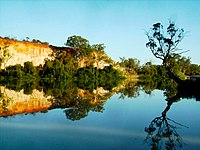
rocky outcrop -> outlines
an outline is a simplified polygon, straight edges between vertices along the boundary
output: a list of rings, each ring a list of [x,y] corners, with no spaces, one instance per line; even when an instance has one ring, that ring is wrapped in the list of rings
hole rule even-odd
[[[53,59],[52,55],[53,51],[52,48],[47,45],[34,43],[30,42],[25,42],[13,40],[11,40],[0,38],[0,43],[1,51],[5,48],[7,49],[9,54],[10,54],[10,58],[4,62],[1,67],[2,69],[8,66],[18,64],[24,65],[24,62],[31,61],[35,67],[41,64],[43,65],[45,63],[45,59]]]
[[[73,57],[75,55],[76,51],[75,49],[68,47],[59,47],[50,45],[40,44],[35,43],[26,41],[19,41],[1,38],[0,39],[0,46],[1,54],[0,58],[5,56],[2,55],[3,49],[6,49],[10,56],[10,57],[5,59],[2,63],[0,67],[2,69],[3,69],[8,66],[19,64],[23,66],[25,62],[29,61],[33,63],[34,66],[38,66],[41,64],[42,66],[45,62],[45,59],[53,60],[58,53],[60,53],[65,52],[69,54]],[[101,69],[105,67],[106,66],[108,66],[114,61],[103,52],[99,52],[93,51],[90,57],[84,57],[79,60],[78,65],[79,67],[83,67],[93,65],[93,66]]]

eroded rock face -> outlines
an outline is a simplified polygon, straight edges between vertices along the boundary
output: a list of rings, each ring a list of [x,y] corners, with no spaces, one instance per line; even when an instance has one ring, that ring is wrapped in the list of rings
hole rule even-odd
[[[9,57],[1,66],[2,69],[6,68],[5,67],[17,64],[24,65],[24,62],[31,61],[35,67],[41,64],[43,65],[45,63],[45,59],[49,59],[51,60],[55,58],[52,56],[53,52],[52,48],[51,48],[47,45],[42,44],[38,44],[29,42],[23,42],[19,41],[11,40],[0,38],[0,44],[1,50],[6,47],[7,50],[10,55],[10,59]]]
[[[44,65],[45,61],[45,59],[53,60],[55,57],[56,53],[60,53],[63,51],[65,51],[73,56],[73,54],[76,51],[72,48],[66,47],[59,47],[50,45],[40,44],[30,42],[22,41],[11,40],[2,38],[0,38],[0,50],[1,48],[0,58],[4,57],[3,50],[5,47],[10,56],[9,58],[7,57],[2,63],[0,67],[2,69],[6,68],[6,67],[14,65],[19,64],[23,66],[25,62],[29,61],[33,63],[34,66]],[[78,61],[78,66],[81,67],[92,65],[95,67],[102,69],[106,66],[110,65],[111,64],[105,61],[109,59],[111,60],[112,59],[105,54],[106,53],[100,52],[96,52],[94,51],[91,55],[91,57],[85,57],[83,58]]]

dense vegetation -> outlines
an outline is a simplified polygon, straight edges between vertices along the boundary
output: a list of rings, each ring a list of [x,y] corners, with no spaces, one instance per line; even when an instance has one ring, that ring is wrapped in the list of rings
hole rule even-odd
[[[24,63],[24,67],[18,64],[14,66],[10,66],[5,69],[7,70],[1,70],[0,75],[1,73],[1,84],[4,84],[15,87],[14,89],[16,90],[27,89],[28,86],[30,88],[28,89],[33,89],[39,86],[46,85],[49,87],[55,86],[67,82],[72,82],[77,83],[77,84],[80,88],[91,89],[89,90],[95,89],[98,87],[103,87],[108,90],[113,88],[114,87],[119,83],[120,79],[123,79],[122,75],[116,70],[111,66],[106,67],[102,69],[97,69],[96,67],[88,66],[90,67],[78,68],[73,68],[75,69],[69,68],[65,65],[56,61],[46,61],[45,65],[43,67],[39,66],[40,67],[34,67],[32,63],[33,62],[28,62]],[[15,86],[18,85],[18,87]]]
[[[18,64],[6,68],[0,71],[0,84],[14,90],[19,91],[23,89],[25,94],[31,94],[34,89],[43,90],[45,94],[53,96],[53,103],[50,109],[59,108],[67,108],[64,112],[69,120],[78,120],[87,116],[89,111],[101,112],[105,109],[103,107],[104,101],[108,99],[112,94],[110,94],[113,88],[117,86],[123,79],[129,75],[138,75],[140,80],[137,83],[133,82],[129,82],[117,91],[120,95],[120,98],[129,97],[137,97],[140,93],[141,88],[145,93],[150,94],[155,89],[163,90],[169,104],[169,109],[173,102],[180,100],[180,98],[185,97],[189,98],[194,97],[199,101],[199,94],[197,89],[196,92],[188,93],[187,90],[191,86],[191,82],[187,84],[190,85],[185,90],[181,89],[170,77],[171,71],[177,77],[182,80],[186,80],[189,76],[196,75],[200,75],[200,65],[194,64],[191,63],[190,58],[183,57],[177,53],[175,53],[177,44],[182,40],[184,31],[182,29],[177,30],[173,23],[166,29],[170,36],[171,37],[165,37],[159,33],[161,33],[162,25],[158,23],[153,25],[152,32],[147,33],[149,41],[146,46],[150,48],[155,57],[161,59],[164,63],[161,65],[156,65],[148,62],[143,65],[140,65],[140,61],[135,58],[120,58],[120,62],[115,62],[105,55],[104,51],[105,47],[104,44],[96,44],[90,45],[89,41],[79,36],[72,36],[67,39],[65,46],[54,50],[55,60],[45,60],[45,65],[35,66],[34,67],[32,62],[26,62],[22,65]],[[5,64],[9,60],[11,55],[9,53],[6,46],[1,48],[0,59],[0,66]],[[30,40],[28,37],[21,41],[49,45],[49,43],[34,39]],[[98,87],[103,87],[104,90],[111,91],[102,96],[98,95]],[[84,60],[85,65],[80,68],[79,61]],[[109,64],[102,67],[99,66],[102,61]],[[80,89],[84,89],[84,96],[80,96]],[[178,34],[177,38],[178,40],[173,41],[176,34]],[[6,37],[4,39],[10,39],[12,38]]]
[[[114,87],[118,85],[123,78],[124,78],[121,73],[112,66],[112,60],[107,57],[104,52],[105,45],[99,44],[90,45],[87,40],[79,36],[73,36],[67,39],[66,46],[68,46],[61,49],[55,50],[55,60],[46,60],[44,65],[37,66],[33,66],[33,62],[25,62],[23,65],[17,64],[13,66],[10,66],[0,71],[0,85],[6,86],[7,88],[12,89],[18,91],[23,90],[25,94],[31,94],[34,89],[42,90],[45,94],[53,96],[52,105],[50,109],[59,108],[68,108],[64,112],[67,118],[71,120],[78,120],[87,116],[89,111],[101,112],[104,110],[103,105],[104,101],[108,99],[111,95],[110,93],[100,96],[97,92],[95,96],[93,91],[98,91],[98,87],[101,87],[105,90],[111,91]],[[100,67],[99,61],[104,61],[110,64],[110,66]],[[79,62],[83,59],[87,62],[84,66],[80,67]],[[80,89],[84,89],[84,96],[79,96]],[[8,104],[4,101],[3,105]],[[93,101],[97,98],[97,102]],[[4,64],[3,60],[1,64]],[[70,47],[70,51],[68,51]],[[96,62],[96,66],[94,65]]]
[[[63,49],[59,50],[55,50],[55,60],[45,60],[45,64],[42,66],[33,66],[32,62],[25,62],[23,66],[17,64],[13,66],[10,66],[3,70],[0,70],[0,80],[1,84],[5,85],[10,88],[17,90],[24,89],[24,92],[28,94],[31,93],[34,88],[43,89],[47,93],[51,95],[55,93],[54,89],[64,91],[71,85],[88,90],[92,90],[98,87],[104,87],[104,89],[110,90],[114,87],[118,85],[119,81],[125,77],[122,77],[130,74],[139,75],[139,80],[138,84],[144,84],[143,88],[147,93],[154,89],[158,88],[163,90],[170,89],[168,85],[170,84],[174,84],[170,78],[166,69],[163,65],[156,65],[149,62],[145,63],[144,65],[140,65],[140,61],[135,58],[127,58],[122,57],[120,62],[115,63],[106,56],[104,51],[105,47],[104,44],[96,44],[90,45],[89,41],[79,36],[70,36],[67,40]],[[168,64],[173,72],[183,80],[192,75],[200,75],[200,66],[195,64],[191,64],[190,58],[182,57],[177,54],[168,59]],[[103,68],[99,68],[99,62],[102,60],[111,64]],[[81,59],[87,60],[84,67],[80,68],[78,64]],[[3,49],[7,55],[6,48]],[[71,51],[69,51],[65,48],[70,48]],[[4,60],[2,55],[2,64]]]
[[[33,62],[25,62],[23,66],[19,64],[5,68],[4,70],[0,70],[0,80],[1,84],[8,86],[13,89],[18,90],[24,89],[24,92],[28,94],[35,88],[42,88],[48,92],[51,87],[53,89],[58,88],[61,90],[66,88],[67,84],[76,84],[80,88],[92,90],[98,87],[104,87],[104,89],[110,90],[114,87],[117,86],[121,79],[123,79],[122,75],[120,72],[113,68],[112,64],[103,68],[98,68],[98,62],[103,61],[112,62],[105,55],[104,48],[106,47],[102,44],[98,44],[90,45],[89,41],[79,36],[72,36],[67,39],[66,45],[67,47],[61,50],[55,50],[55,60],[46,60],[44,65],[37,66],[33,66]],[[83,67],[80,68],[78,64],[81,59],[87,59],[87,64]],[[71,48],[69,52],[67,48]],[[96,62],[96,66],[92,65]],[[47,93],[51,94],[54,92],[49,92]],[[92,54],[95,53],[95,56]]]

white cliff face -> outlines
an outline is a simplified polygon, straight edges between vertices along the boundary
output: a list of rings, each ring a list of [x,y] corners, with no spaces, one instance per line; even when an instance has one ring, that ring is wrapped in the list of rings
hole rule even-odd
[[[9,54],[9,58],[7,58],[3,61],[0,67],[0,69],[4,69],[6,67],[14,65],[19,64],[23,66],[25,62],[29,61],[33,63],[34,66],[44,65],[45,61],[45,59],[53,60],[55,58],[53,49],[55,50],[60,47],[58,47],[50,46],[42,44],[38,44],[30,42],[18,41],[14,40],[10,40],[2,38],[0,38],[0,60],[2,57],[6,58],[3,56],[4,54],[3,49],[5,49],[7,50]],[[79,61],[79,67],[84,67],[89,65],[93,65],[95,67],[102,69],[106,66],[108,66],[111,64],[105,61],[109,59],[111,60],[105,53],[97,52],[93,52],[92,57],[85,57],[80,60]]]
[[[45,63],[45,59],[50,59],[50,60],[54,59],[52,56],[53,50],[47,45],[37,44],[29,42],[23,42],[11,40],[8,40],[0,38],[0,45],[1,49],[6,46],[6,48],[11,57],[7,60],[5,62],[1,67],[1,69],[3,69],[8,66],[19,64],[23,66],[25,61],[26,62],[29,61],[33,63],[34,66],[37,66],[41,64],[43,65]]]

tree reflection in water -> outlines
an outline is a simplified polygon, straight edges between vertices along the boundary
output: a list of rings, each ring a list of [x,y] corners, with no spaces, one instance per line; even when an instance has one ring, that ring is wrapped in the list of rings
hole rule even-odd
[[[178,134],[177,129],[179,127],[187,127],[183,125],[179,123],[178,123],[173,120],[169,118],[164,115],[163,115],[159,117],[157,117],[151,121],[150,125],[147,127],[145,127],[145,132],[147,132],[148,133],[146,138],[145,141],[150,143],[151,149],[161,149],[162,147],[162,140],[166,139],[165,140],[165,145],[166,149],[174,149],[177,147],[182,147],[182,139],[180,135]]]
[[[82,119],[83,118],[87,117],[89,112],[91,111],[96,112],[103,112],[104,110],[104,106],[103,108],[104,102],[107,100],[102,101],[98,99],[98,100],[94,102],[90,99],[87,99],[83,100],[76,100],[78,101],[77,104],[79,104],[71,108],[65,109],[64,112],[67,118],[68,119],[73,121]]]
[[[173,96],[172,99],[169,100],[167,104],[167,106],[164,111],[163,111],[161,116],[154,118],[151,122],[148,127],[145,127],[145,132],[147,132],[147,135],[145,141],[147,143],[150,145],[151,149],[162,149],[162,146],[165,145],[165,148],[168,150],[175,149],[179,147],[180,149],[182,146],[182,139],[180,135],[178,134],[177,129],[181,127],[183,127],[188,128],[188,127],[177,122],[167,117],[166,115],[171,106],[176,99],[175,100]],[[164,141],[164,145],[163,143]]]

